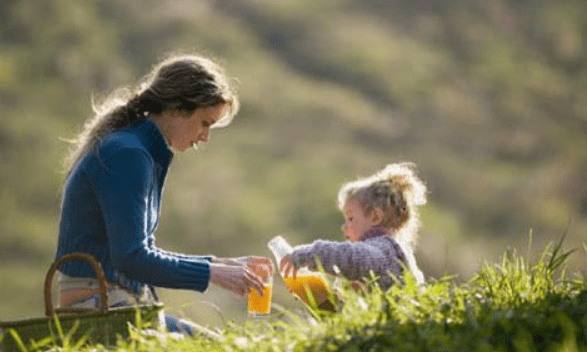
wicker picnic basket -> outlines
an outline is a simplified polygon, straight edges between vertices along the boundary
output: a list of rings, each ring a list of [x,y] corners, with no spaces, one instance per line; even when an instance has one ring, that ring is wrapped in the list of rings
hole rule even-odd
[[[0,348],[0,352],[19,351],[19,339],[26,346],[52,336],[56,344],[61,345],[63,336],[68,336],[72,344],[85,338],[88,344],[114,345],[118,338],[127,338],[130,334],[129,324],[143,328],[158,329],[162,327],[163,321],[163,304],[157,303],[150,305],[137,305],[128,307],[108,308],[107,301],[107,285],[105,276],[101,266],[91,255],[83,253],[72,253],[62,257],[51,265],[46,276],[44,288],[45,312],[45,317],[32,318],[7,322],[0,322],[0,335],[4,335]],[[99,283],[100,305],[99,310],[87,309],[53,308],[51,289],[54,273],[61,264],[74,260],[87,261],[92,265]],[[13,333],[18,334],[18,339],[14,338]],[[57,326],[57,321],[61,328]]]

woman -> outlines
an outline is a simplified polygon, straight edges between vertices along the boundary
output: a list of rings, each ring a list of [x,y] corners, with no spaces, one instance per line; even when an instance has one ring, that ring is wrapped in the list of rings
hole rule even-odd
[[[173,56],[160,63],[145,79],[131,99],[120,98],[130,93],[128,89],[119,91],[98,108],[94,107],[95,116],[86,123],[83,130],[74,142],[75,147],[70,155],[66,182],[64,187],[56,259],[73,252],[89,253],[102,264],[109,286],[109,307],[133,304],[136,299],[149,301],[156,299],[154,287],[189,289],[203,292],[212,283],[242,296],[253,288],[262,293],[263,283],[249,268],[262,262],[272,267],[270,259],[262,257],[246,257],[231,259],[223,259],[212,256],[191,255],[168,252],[156,247],[154,234],[159,220],[161,196],[167,172],[174,152],[182,152],[208,140],[211,128],[227,126],[239,110],[238,99],[221,67],[209,59],[196,55]],[[76,261],[62,265],[59,272],[60,304],[64,307],[96,307],[97,285],[92,268],[88,263]],[[176,320],[167,316],[168,327],[173,331],[178,329]]]

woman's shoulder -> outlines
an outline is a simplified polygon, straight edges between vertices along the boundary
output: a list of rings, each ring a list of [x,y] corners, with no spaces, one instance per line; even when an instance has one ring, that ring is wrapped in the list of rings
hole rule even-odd
[[[82,159],[80,167],[91,173],[96,172],[100,172],[104,170],[133,168],[142,170],[150,168],[153,161],[146,147],[142,144],[140,139],[130,131],[124,129],[110,133],[102,138],[96,146],[96,148],[91,151]]]
[[[120,130],[110,133],[102,138],[99,142],[96,149],[96,156],[103,161],[114,160],[121,158],[141,159],[142,160],[151,159],[149,151],[147,147],[140,136],[134,133],[132,129],[125,128]]]
[[[118,152],[122,150],[131,149],[146,149],[143,145],[140,138],[134,133],[132,129],[125,129],[127,128],[115,131],[103,137],[99,143],[98,148],[102,153],[108,153],[113,154]]]

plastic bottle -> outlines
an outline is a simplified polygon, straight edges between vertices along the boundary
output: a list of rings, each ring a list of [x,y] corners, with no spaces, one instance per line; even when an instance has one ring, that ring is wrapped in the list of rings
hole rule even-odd
[[[288,290],[300,298],[304,302],[312,307],[316,307],[320,309],[334,311],[335,309],[334,305],[331,301],[333,296],[329,286],[327,282],[319,272],[313,272],[305,268],[299,268],[295,278],[291,275],[284,278],[284,274],[281,270],[280,273]],[[268,246],[277,261],[277,267],[278,269],[282,259],[288,254],[292,253],[293,249],[291,245],[281,236],[277,236],[268,242]]]
[[[281,236],[276,236],[268,242],[268,247],[273,254],[277,262],[277,267],[278,269],[282,259],[288,254],[293,253],[293,247]],[[283,273],[282,274],[283,277]]]

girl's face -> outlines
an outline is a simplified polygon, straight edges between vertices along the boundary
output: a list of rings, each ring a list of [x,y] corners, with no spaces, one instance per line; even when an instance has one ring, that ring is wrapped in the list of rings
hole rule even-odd
[[[230,107],[228,104],[221,104],[213,106],[197,108],[191,115],[185,116],[174,116],[171,121],[171,128],[167,137],[169,143],[175,150],[184,151],[191,147],[197,148],[198,143],[206,143],[208,140],[211,126],[221,118],[229,113]]]
[[[376,211],[372,211],[367,217],[364,213],[360,203],[356,199],[352,198],[346,202],[344,209],[345,223],[342,227],[344,237],[352,242],[357,242],[364,233],[372,227],[377,225]]]

